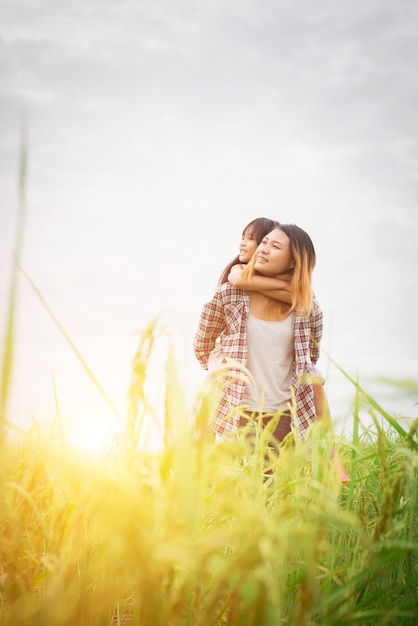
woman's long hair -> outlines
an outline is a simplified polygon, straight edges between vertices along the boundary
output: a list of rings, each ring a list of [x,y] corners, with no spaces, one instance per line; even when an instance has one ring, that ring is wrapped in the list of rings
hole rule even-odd
[[[291,305],[289,305],[290,311],[296,310],[298,314],[309,315],[313,307],[312,280],[312,276],[316,261],[316,255],[313,243],[308,234],[301,228],[293,224],[281,224],[274,227],[283,231],[289,237],[289,246],[291,258],[293,265],[285,275],[290,278]],[[247,266],[244,271],[249,281],[256,272],[254,268],[257,252],[256,252]],[[276,300],[276,304],[283,309],[283,305],[280,305]]]
[[[246,231],[250,230],[253,237],[257,242],[257,244],[260,244],[264,237],[270,232],[279,226],[279,222],[276,221],[269,218],[260,217],[254,219],[245,226],[242,232],[242,237],[245,235]],[[218,284],[219,285],[227,282],[230,271],[233,266],[239,263],[239,255],[236,255],[232,261],[225,267],[219,279]]]

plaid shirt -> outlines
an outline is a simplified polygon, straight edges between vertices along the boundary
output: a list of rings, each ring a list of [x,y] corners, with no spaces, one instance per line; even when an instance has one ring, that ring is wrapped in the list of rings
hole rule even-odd
[[[232,438],[239,422],[239,413],[235,410],[241,403],[246,383],[242,366],[247,366],[247,322],[249,314],[250,293],[236,288],[227,282],[218,287],[212,299],[203,306],[197,331],[193,341],[193,348],[196,356],[202,367],[207,370],[217,370],[222,375],[222,364],[227,377],[221,386],[217,414],[213,420],[213,430],[221,435]],[[319,345],[322,337],[323,315],[315,296],[311,316],[294,315],[294,356],[292,378],[292,385],[295,395],[297,417],[299,432],[303,436],[309,426],[316,418],[313,389],[309,375],[319,357]]]

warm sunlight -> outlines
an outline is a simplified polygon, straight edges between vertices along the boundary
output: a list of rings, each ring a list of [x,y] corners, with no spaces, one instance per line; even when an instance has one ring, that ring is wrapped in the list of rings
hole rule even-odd
[[[96,428],[83,426],[85,427],[74,429],[67,437],[66,441],[68,445],[83,451],[89,451],[95,453],[100,453],[104,452],[110,447],[111,439],[105,431],[101,431]]]
[[[75,449],[96,454],[100,454],[118,450],[122,446],[125,435],[123,429],[117,426],[110,427],[102,423],[97,422],[88,426],[79,423],[73,424],[66,437],[66,443]],[[149,452],[157,453],[161,451],[163,447],[163,439],[162,428],[148,420],[143,426],[139,443],[139,449]]]

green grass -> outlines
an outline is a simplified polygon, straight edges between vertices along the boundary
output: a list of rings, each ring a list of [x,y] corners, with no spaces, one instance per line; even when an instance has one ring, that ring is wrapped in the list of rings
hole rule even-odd
[[[92,457],[29,432],[14,446],[3,441],[1,453],[0,529],[0,624],[30,624],[49,625],[130,623],[143,626],[278,625],[415,624],[417,616],[416,609],[418,574],[417,507],[417,452],[404,440],[390,430],[361,431],[357,444],[335,438],[319,424],[306,439],[283,447],[268,477],[262,471],[264,449],[261,440],[252,454],[244,438],[216,445],[200,439],[185,410],[173,362],[169,360],[165,418],[170,432],[162,452],[152,456],[124,444]],[[351,483],[342,486],[334,472],[330,454],[333,445],[351,475]]]

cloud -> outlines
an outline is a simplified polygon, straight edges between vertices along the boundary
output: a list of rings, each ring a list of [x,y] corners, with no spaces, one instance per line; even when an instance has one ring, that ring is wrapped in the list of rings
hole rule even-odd
[[[366,305],[373,314],[373,297],[382,305],[385,276],[396,281],[397,305],[382,311],[382,325],[399,323],[396,316],[411,296],[411,271],[404,277],[405,267],[416,267],[417,131],[417,102],[418,4],[409,1],[367,0],[340,3],[333,0],[286,2],[248,0],[100,1],[62,3],[51,0],[39,2],[3,2],[0,44],[0,150],[1,202],[11,210],[0,217],[2,244],[11,239],[20,115],[25,110],[29,120],[29,206],[25,258],[47,294],[60,294],[64,308],[68,292],[82,301],[97,268],[101,268],[90,297],[104,306],[102,323],[107,329],[106,306],[116,317],[113,293],[121,306],[129,284],[135,285],[127,305],[139,317],[144,306],[142,289],[148,293],[147,310],[181,294],[179,307],[200,310],[200,301],[209,294],[223,265],[233,256],[242,226],[256,215],[263,214],[298,223],[311,233],[318,249],[321,289],[355,338]],[[163,287],[148,281],[151,270],[165,281]],[[367,288],[377,292],[367,300]]]

